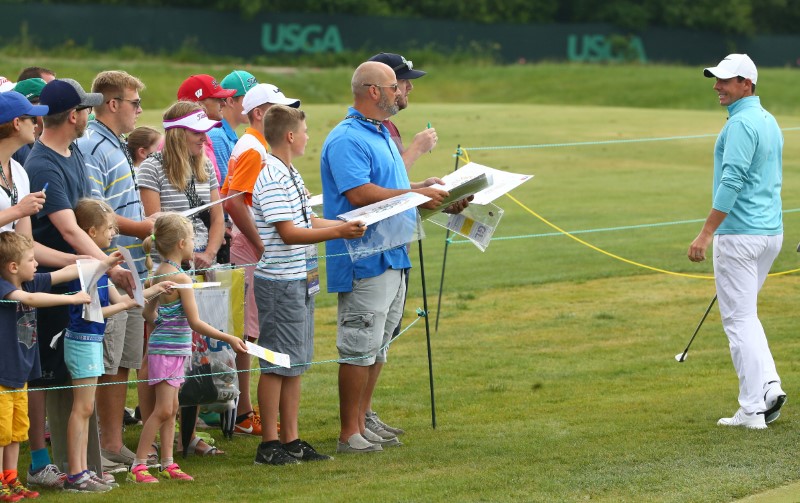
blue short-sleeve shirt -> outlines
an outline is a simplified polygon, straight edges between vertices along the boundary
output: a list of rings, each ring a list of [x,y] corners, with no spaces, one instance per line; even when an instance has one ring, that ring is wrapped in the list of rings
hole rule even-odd
[[[344,194],[349,190],[369,183],[390,189],[410,189],[410,184],[402,157],[385,126],[378,126],[357,118],[364,116],[353,107],[348,110],[348,117],[335,127],[327,137],[321,152],[321,175],[323,190],[323,214],[326,219],[335,219],[339,215],[354,209]],[[344,239],[326,241],[327,265],[327,287],[329,292],[351,292],[353,280],[378,276],[388,269],[407,269],[411,266],[405,246],[400,247],[353,262],[348,255]]]

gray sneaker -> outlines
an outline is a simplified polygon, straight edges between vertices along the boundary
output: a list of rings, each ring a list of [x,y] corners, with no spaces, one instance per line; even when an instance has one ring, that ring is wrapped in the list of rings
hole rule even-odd
[[[135,454],[129,449],[123,445],[119,453],[101,448],[100,450],[103,457],[109,461],[125,465],[129,467],[134,463]]]
[[[48,464],[43,468],[34,473],[28,471],[27,480],[27,484],[33,487],[57,489],[62,489],[67,476],[62,472],[60,472],[55,464]]]
[[[371,419],[385,430],[390,433],[397,435],[401,435],[405,433],[405,430],[397,427],[390,426],[385,423],[378,417],[377,413],[373,411],[367,412],[365,417],[368,419],[372,418]]]
[[[337,453],[356,453],[379,452],[383,450],[381,445],[371,443],[359,434],[357,433],[351,436],[346,443],[339,441],[337,445]]]
[[[368,415],[367,414],[365,422],[366,429],[379,436],[385,439],[397,438],[397,435],[388,431],[381,426],[372,416]]]
[[[124,464],[119,462],[115,462],[108,459],[103,455],[101,454],[102,467],[102,471],[112,474],[116,473],[120,473],[128,471],[128,467]]]
[[[67,478],[64,483],[64,490],[70,492],[93,493],[102,493],[110,491],[113,488],[94,479],[88,471],[84,471],[76,481],[72,482]]]
[[[379,445],[383,447],[394,446],[403,445],[395,435],[389,438],[384,438],[374,433],[368,429],[366,429],[362,435],[368,442]]]
[[[90,470],[89,473],[92,478],[96,481],[106,485],[112,488],[116,488],[120,486],[116,481],[114,476],[108,472],[103,472],[102,474],[98,474],[95,472]]]

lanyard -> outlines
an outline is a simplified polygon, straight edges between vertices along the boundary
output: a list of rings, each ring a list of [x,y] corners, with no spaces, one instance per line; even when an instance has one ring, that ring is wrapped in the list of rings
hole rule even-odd
[[[379,129],[382,124],[382,121],[375,119],[368,118],[361,115],[349,115],[344,118],[347,119],[355,119],[360,120],[364,122],[367,122],[378,127]]]
[[[300,199],[301,209],[305,222],[308,227],[309,221],[308,216],[306,210],[306,205],[305,192],[300,190],[294,175],[294,169],[292,166],[288,166],[279,158],[273,154],[273,156],[281,162],[287,169],[289,173],[292,182]]]
[[[4,170],[0,163],[0,176],[3,182],[6,186],[8,190],[9,196],[11,200],[11,206],[17,205],[18,201],[18,192],[15,184],[9,182],[5,175]],[[11,165],[9,160],[9,175],[11,175]]]

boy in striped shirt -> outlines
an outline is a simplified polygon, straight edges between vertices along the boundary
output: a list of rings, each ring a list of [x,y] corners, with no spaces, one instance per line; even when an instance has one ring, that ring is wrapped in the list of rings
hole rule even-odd
[[[264,250],[255,272],[254,287],[259,317],[259,345],[278,352],[289,354],[292,366],[288,369],[271,365],[260,359],[261,373],[258,389],[258,399],[262,416],[262,441],[257,450],[255,463],[276,465],[293,464],[303,461],[326,460],[331,457],[316,452],[312,446],[298,437],[298,417],[300,394],[300,377],[308,368],[313,358],[314,312],[314,296],[319,290],[316,243],[331,239],[351,239],[363,236],[366,227],[358,221],[344,222],[317,218],[310,209],[302,177],[292,165],[292,158],[303,155],[308,139],[305,115],[301,110],[281,105],[274,105],[266,111],[264,118],[264,135],[272,150],[254,186],[252,208],[255,222]],[[280,436],[277,427],[279,413],[281,425]]]

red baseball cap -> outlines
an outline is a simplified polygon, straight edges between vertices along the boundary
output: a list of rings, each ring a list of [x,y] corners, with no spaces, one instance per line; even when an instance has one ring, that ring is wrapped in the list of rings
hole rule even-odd
[[[230,90],[222,88],[212,76],[205,74],[191,76],[184,81],[179,88],[177,94],[177,99],[196,102],[208,98],[218,98],[222,99],[232,97],[236,92],[236,90]]]

